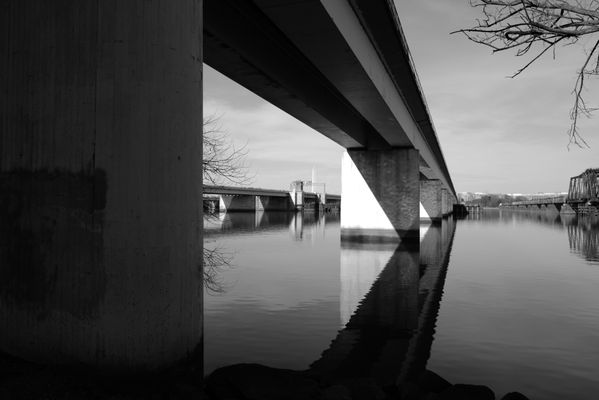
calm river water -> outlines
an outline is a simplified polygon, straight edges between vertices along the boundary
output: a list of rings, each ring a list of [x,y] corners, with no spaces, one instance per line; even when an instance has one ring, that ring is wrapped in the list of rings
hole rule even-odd
[[[381,380],[410,377],[427,367],[451,382],[488,385],[499,398],[509,391],[519,391],[533,399],[595,399],[599,389],[599,220],[510,211],[488,210],[480,215],[432,226],[422,224],[420,246],[407,248],[385,245],[340,243],[339,216],[329,215],[320,218],[282,213],[233,213],[205,218],[205,247],[221,265],[210,269],[205,299],[205,373],[226,365],[245,362],[338,375],[366,371]]]

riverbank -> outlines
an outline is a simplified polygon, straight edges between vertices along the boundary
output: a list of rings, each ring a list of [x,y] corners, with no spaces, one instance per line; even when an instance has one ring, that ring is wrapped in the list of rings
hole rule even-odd
[[[417,400],[445,400],[460,399],[495,400],[495,395],[491,389],[482,385],[453,384],[431,371],[426,370],[413,380],[389,387],[380,387],[373,378],[365,377],[356,377],[352,379],[327,380],[306,372],[272,368],[256,364],[238,364],[218,369],[204,380],[191,371],[173,370],[154,374],[119,376],[104,374],[84,368],[56,368],[35,364],[2,354],[0,358],[0,398],[4,400],[20,399],[25,400],[73,400],[77,399],[114,400],[174,400],[185,399],[208,400]],[[516,393],[510,393],[501,400],[527,400],[526,396]]]

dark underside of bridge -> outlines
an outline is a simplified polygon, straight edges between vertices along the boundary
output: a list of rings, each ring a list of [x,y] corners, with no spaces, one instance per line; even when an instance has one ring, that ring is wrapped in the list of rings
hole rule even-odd
[[[393,147],[413,147],[411,134],[401,125],[343,36],[320,1],[264,0],[205,0],[204,5],[204,62],[230,78],[334,141],[345,148],[386,149]],[[410,61],[409,55],[394,8],[385,1],[356,0],[349,2],[385,67],[396,89],[400,93],[430,152],[439,163],[440,173],[449,177],[440,147]],[[421,171],[429,178],[433,178],[425,161],[421,158]]]

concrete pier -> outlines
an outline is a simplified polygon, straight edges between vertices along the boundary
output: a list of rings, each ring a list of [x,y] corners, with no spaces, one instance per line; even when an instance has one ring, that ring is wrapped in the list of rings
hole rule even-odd
[[[291,209],[291,202],[289,198],[284,198],[264,196],[256,196],[256,211],[287,211]]]
[[[443,185],[440,180],[425,180],[420,182],[420,202],[428,215],[428,219],[432,221],[437,221],[443,218],[443,204],[442,189]],[[421,214],[421,219],[424,219]]]
[[[412,149],[397,148],[390,150],[349,150],[344,154],[342,162],[342,192],[343,206],[341,210],[341,223],[342,237],[355,240],[388,240],[392,241],[407,240],[417,240],[419,236],[420,189],[419,176],[419,161],[418,150]]]
[[[57,2],[9,0],[1,5],[0,26],[3,33],[0,52],[2,134],[0,138],[0,351],[31,360],[59,364],[83,364],[118,371],[137,371],[163,368],[194,356],[201,364],[202,316],[202,220],[201,216],[202,92],[202,0],[139,0],[93,2],[74,0]]]
[[[256,211],[260,204],[256,196],[250,195],[221,195],[219,202],[219,212],[238,211]]]

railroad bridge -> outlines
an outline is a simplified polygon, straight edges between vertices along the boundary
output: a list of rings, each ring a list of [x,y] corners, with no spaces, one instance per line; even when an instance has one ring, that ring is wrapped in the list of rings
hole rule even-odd
[[[541,197],[523,201],[518,201],[500,206],[503,208],[522,210],[537,210],[556,211],[562,213],[593,214],[599,214],[599,169],[588,169],[579,175],[570,178],[568,194],[566,195],[547,197]]]
[[[578,207],[581,205],[586,205],[595,206],[599,204],[599,169],[588,169],[581,174],[570,179],[568,195],[566,201],[569,204]]]

